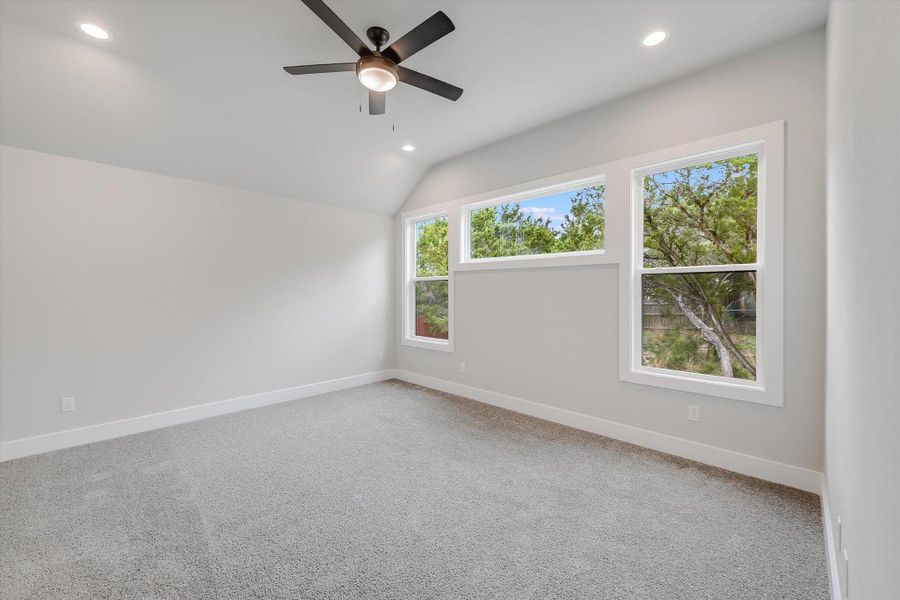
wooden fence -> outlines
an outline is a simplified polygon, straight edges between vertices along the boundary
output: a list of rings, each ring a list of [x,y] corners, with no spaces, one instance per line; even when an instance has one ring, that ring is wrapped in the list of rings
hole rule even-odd
[[[674,330],[683,329],[694,330],[695,328],[684,314],[672,314],[670,306],[644,303],[642,313],[642,325],[644,330]],[[727,315],[721,320],[726,333],[751,335],[756,333],[756,325],[755,312],[746,311],[740,316]]]

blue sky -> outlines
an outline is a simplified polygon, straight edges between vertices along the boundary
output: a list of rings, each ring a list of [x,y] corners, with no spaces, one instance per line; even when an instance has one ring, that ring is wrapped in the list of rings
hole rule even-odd
[[[531,213],[538,217],[551,218],[553,228],[559,229],[563,221],[564,217],[569,211],[571,204],[571,197],[581,190],[575,190],[519,202],[520,207],[522,211]]]

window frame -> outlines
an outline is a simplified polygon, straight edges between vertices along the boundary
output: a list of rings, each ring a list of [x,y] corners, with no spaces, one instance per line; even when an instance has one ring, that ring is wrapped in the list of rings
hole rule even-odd
[[[452,231],[450,211],[446,209],[436,210],[432,209],[426,212],[407,213],[404,217],[404,280],[403,329],[402,344],[410,346],[453,353],[453,331],[454,321],[453,306],[452,247]],[[415,293],[416,283],[420,281],[444,281],[448,281],[448,336],[446,340],[415,335]],[[443,217],[448,220],[448,272],[446,276],[433,276],[421,277],[416,274],[416,224],[432,220]]]
[[[630,159],[630,246],[620,274],[620,379],[624,381],[774,406],[783,406],[783,227],[784,195],[784,122],[779,121]],[[758,154],[757,233],[756,263],[747,264],[645,268],[643,254],[643,177],[662,171],[754,153]],[[757,379],[753,381],[644,366],[642,362],[642,275],[651,274],[713,272],[734,272],[757,271],[756,308],[756,351]]]
[[[609,221],[609,210],[608,194],[604,194],[604,207],[606,218],[604,228],[604,248],[596,250],[479,258],[471,258],[471,213],[476,210],[489,207],[537,199],[552,194],[576,190],[598,184],[607,185],[606,173],[593,173],[574,179],[566,179],[533,187],[501,195],[492,195],[486,199],[462,204],[460,208],[460,250],[457,270],[471,270],[505,268],[549,266],[568,266],[605,263],[604,257],[607,253],[609,234],[609,229],[606,225]]]

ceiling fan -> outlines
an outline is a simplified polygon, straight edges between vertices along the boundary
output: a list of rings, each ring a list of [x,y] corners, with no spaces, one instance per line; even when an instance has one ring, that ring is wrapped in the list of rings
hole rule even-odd
[[[382,50],[390,38],[389,33],[385,28],[377,26],[370,27],[367,31],[367,37],[376,48],[373,52],[322,0],[301,0],[311,10],[359,55],[359,60],[355,62],[292,66],[283,67],[285,71],[294,75],[349,71],[355,71],[360,82],[368,89],[369,115],[385,114],[386,92],[394,88],[399,81],[455,101],[462,95],[463,89],[399,65],[403,61],[453,31],[455,27],[450,19],[440,10],[389,46]]]

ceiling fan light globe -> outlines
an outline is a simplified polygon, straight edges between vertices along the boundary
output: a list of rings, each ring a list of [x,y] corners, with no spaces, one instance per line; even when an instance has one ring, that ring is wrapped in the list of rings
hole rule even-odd
[[[397,78],[391,71],[378,67],[369,67],[359,70],[358,77],[361,83],[367,88],[373,91],[380,92],[385,92],[394,88],[397,83]]]
[[[357,76],[362,85],[371,90],[377,92],[385,92],[394,88],[397,84],[399,80],[399,71],[396,64],[381,56],[374,55],[363,57],[357,62],[356,71]]]

